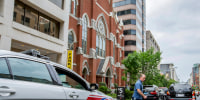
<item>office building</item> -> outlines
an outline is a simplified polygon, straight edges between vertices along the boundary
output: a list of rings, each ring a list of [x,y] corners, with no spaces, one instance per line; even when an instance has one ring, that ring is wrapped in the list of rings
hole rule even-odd
[[[175,68],[173,63],[167,63],[165,64],[160,64],[160,70],[161,74],[165,75],[165,78],[169,80],[172,79],[178,82],[181,80],[179,79],[175,69],[176,67]]]
[[[0,49],[9,50],[17,52],[21,52],[22,51],[31,49],[35,49],[41,52],[41,54],[50,57],[50,60],[57,62],[61,64],[66,65],[67,57],[67,46],[68,38],[67,40],[68,32],[69,9],[69,4],[70,4],[68,0],[0,0]]]
[[[125,37],[124,36],[125,42],[125,56],[126,56],[134,51],[146,51],[146,6],[146,0],[113,0],[113,4],[114,10],[116,13],[119,19],[123,21],[124,25],[124,31],[123,33]]]
[[[152,31],[147,30],[146,33],[146,50],[148,50],[152,48],[154,49],[154,54],[156,52],[160,52],[160,48],[159,45],[151,32]]]

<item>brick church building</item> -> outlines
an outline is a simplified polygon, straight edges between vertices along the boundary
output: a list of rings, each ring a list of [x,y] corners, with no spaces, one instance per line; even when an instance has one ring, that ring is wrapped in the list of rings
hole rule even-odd
[[[71,5],[69,21],[68,45],[68,49],[73,51],[73,70],[84,78],[91,83],[97,83],[102,82],[106,83],[109,88],[113,88],[115,82],[119,86],[125,86],[125,81],[121,80],[124,75],[123,71],[125,67],[123,66],[121,62],[124,58],[124,44],[123,25],[122,21],[119,20],[113,11],[112,4],[112,0],[71,0]]]

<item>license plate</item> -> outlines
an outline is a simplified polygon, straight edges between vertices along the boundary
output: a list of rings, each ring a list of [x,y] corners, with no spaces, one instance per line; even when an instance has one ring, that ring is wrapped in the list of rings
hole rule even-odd
[[[149,94],[146,92],[144,92],[144,95]]]
[[[177,94],[177,97],[184,97],[184,94]]]

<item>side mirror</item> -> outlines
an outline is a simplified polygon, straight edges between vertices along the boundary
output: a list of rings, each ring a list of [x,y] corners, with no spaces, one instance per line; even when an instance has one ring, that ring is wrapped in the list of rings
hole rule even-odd
[[[90,89],[93,90],[97,90],[98,88],[98,84],[90,84]]]

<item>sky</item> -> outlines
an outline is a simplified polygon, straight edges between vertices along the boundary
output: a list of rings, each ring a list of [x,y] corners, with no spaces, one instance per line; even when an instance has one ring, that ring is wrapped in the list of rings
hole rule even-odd
[[[193,64],[198,63],[200,63],[200,5],[199,0],[146,0],[146,29],[151,31],[154,36],[156,40],[160,46],[162,54],[162,59],[161,63],[174,63],[174,66],[177,67],[176,70],[178,76],[181,81],[182,82],[186,82],[189,78],[192,71]]]

